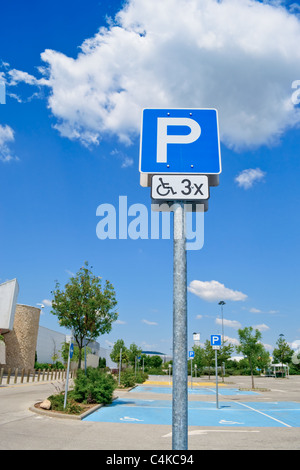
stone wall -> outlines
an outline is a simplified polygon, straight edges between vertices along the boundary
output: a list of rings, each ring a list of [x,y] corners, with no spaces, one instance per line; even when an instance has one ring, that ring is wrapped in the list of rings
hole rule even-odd
[[[40,309],[35,307],[17,304],[16,308],[13,327],[13,330],[3,335],[6,347],[6,365],[9,367],[23,369],[34,369],[35,356],[37,341],[40,313]]]

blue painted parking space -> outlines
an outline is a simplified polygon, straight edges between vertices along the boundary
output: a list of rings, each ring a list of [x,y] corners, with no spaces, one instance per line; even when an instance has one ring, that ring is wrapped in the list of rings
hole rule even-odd
[[[223,402],[219,402],[219,408],[212,402],[197,402],[189,402],[188,421],[189,426],[202,426],[207,427],[212,426],[231,427],[300,427],[300,403],[292,402],[273,402],[269,403],[245,402],[245,403],[229,401]],[[172,425],[172,403],[168,400],[155,400],[117,399],[110,405],[101,408],[84,419],[86,421],[141,424],[159,424]]]

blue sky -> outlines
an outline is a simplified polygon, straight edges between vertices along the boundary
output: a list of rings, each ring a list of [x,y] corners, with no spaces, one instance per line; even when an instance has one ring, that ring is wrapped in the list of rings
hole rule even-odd
[[[260,2],[249,0],[204,0],[130,1],[126,8],[119,2],[78,1],[24,2],[11,0],[1,8],[1,31],[0,78],[6,85],[6,104],[0,104],[0,282],[17,277],[20,287],[18,302],[31,305],[46,304],[40,319],[41,326],[59,330],[56,317],[50,314],[51,291],[57,279],[63,286],[87,259],[96,274],[111,281],[117,292],[119,317],[110,334],[99,338],[100,345],[107,347],[122,337],[128,346],[133,342],[144,348],[170,353],[172,346],[172,263],[173,249],[171,240],[101,240],[96,236],[97,206],[106,203],[118,207],[119,196],[127,196],[128,206],[139,202],[150,210],[150,190],[140,186],[138,168],[140,119],[143,108],[177,107],[216,108],[219,112],[222,162],[220,185],[211,189],[209,208],[204,217],[204,245],[201,250],[188,252],[188,328],[190,349],[193,332],[200,332],[202,344],[213,333],[221,333],[219,299],[225,300],[224,329],[229,341],[237,345],[237,328],[252,326],[261,329],[263,342],[271,353],[280,333],[293,346],[300,340],[298,296],[299,272],[299,190],[300,110],[297,91],[300,87],[300,8],[298,2]]]

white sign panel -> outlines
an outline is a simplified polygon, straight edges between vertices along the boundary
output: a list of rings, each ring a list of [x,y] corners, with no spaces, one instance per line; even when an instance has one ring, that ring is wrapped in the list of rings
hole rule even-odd
[[[157,200],[161,199],[170,200],[207,200],[209,197],[209,192],[208,177],[204,175],[154,175],[152,178],[151,194],[152,198]]]
[[[193,341],[196,342],[200,342],[200,333],[193,333]]]

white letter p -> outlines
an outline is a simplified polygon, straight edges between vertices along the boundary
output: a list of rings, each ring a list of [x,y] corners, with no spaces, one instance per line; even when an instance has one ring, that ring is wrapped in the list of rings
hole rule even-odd
[[[194,120],[190,118],[172,118],[170,117],[166,118],[157,118],[157,163],[167,163],[167,144],[188,144],[196,141],[200,137],[201,133],[201,128],[199,124]],[[186,135],[168,135],[167,130],[168,126],[185,126],[190,128],[190,133]]]

